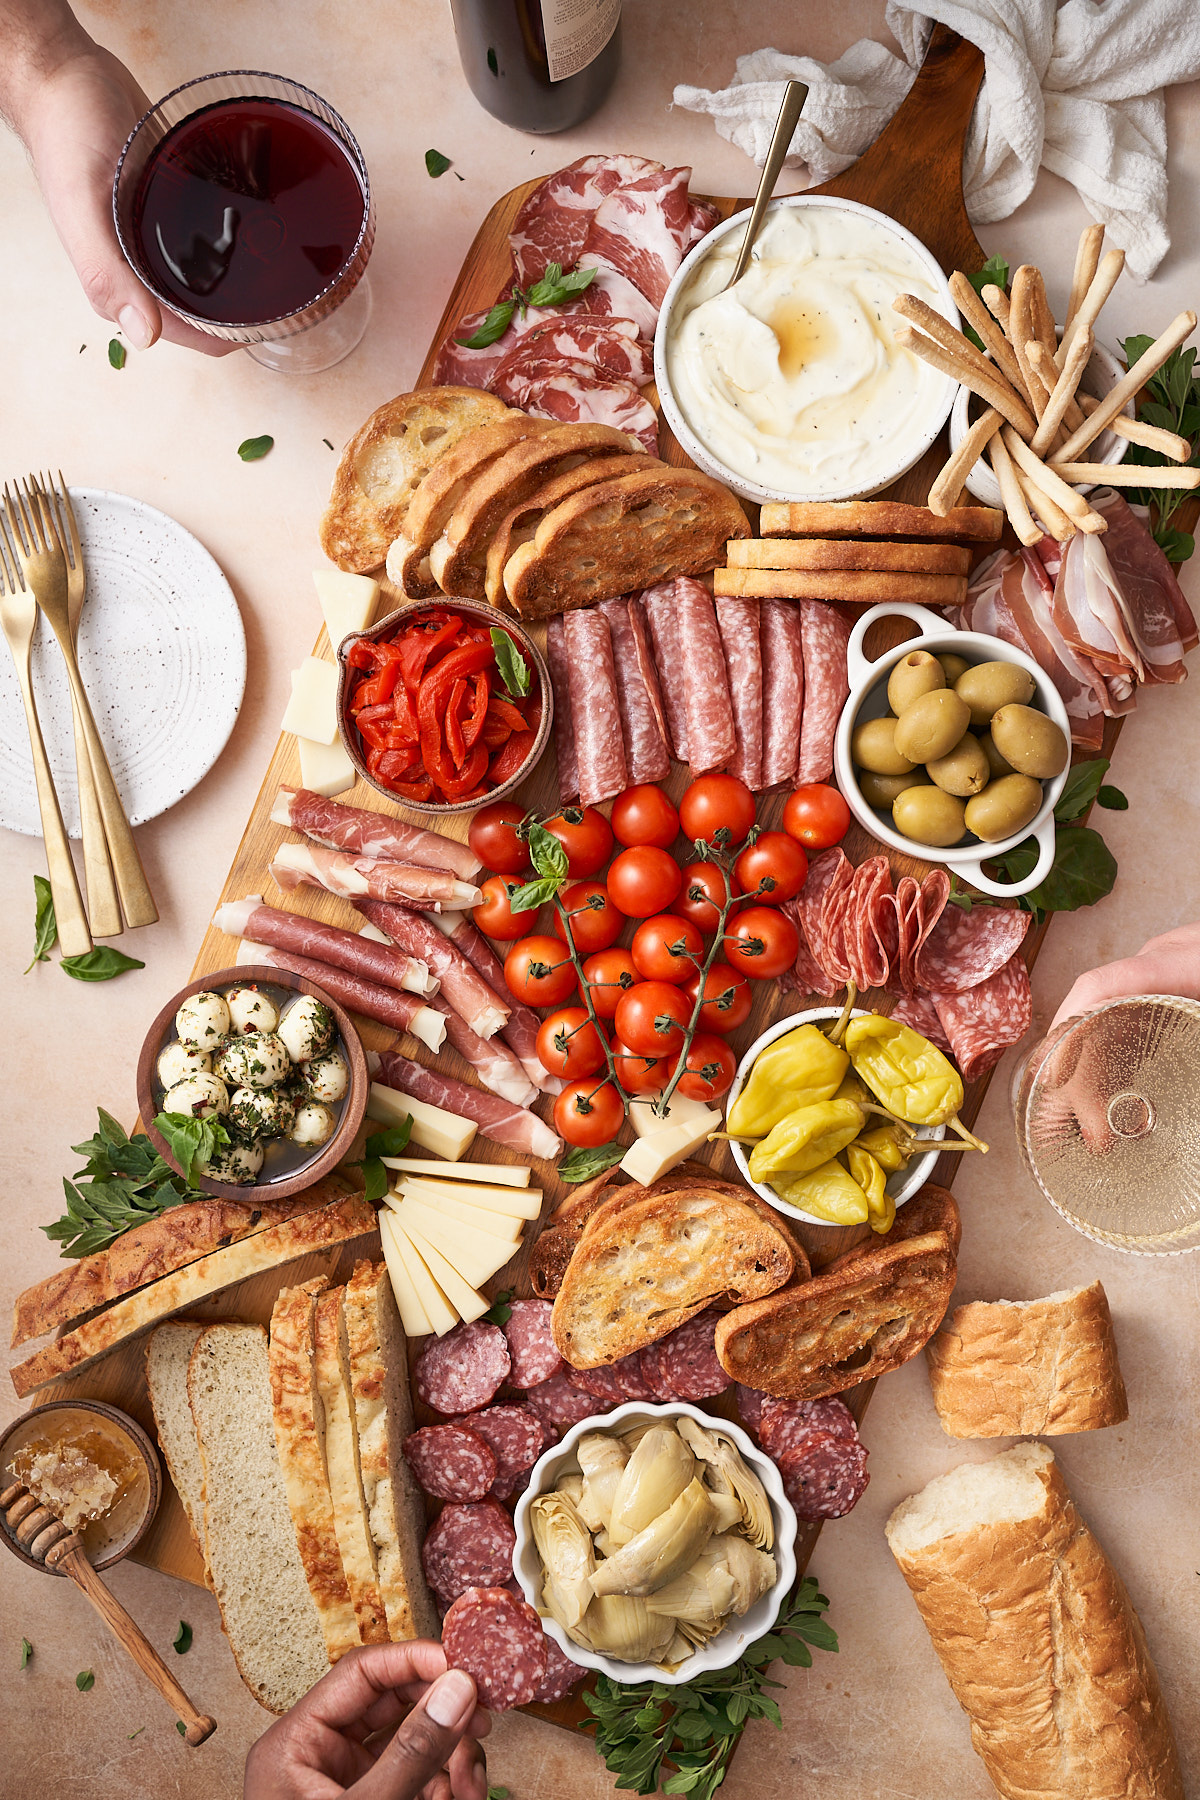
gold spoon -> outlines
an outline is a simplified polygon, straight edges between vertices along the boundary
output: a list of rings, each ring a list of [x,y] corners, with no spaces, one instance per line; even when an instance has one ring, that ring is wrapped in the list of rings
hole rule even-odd
[[[788,80],[776,125],[765,161],[739,255],[726,288],[732,287],[742,276],[749,265],[752,250],[809,92],[808,86],[800,81]]]

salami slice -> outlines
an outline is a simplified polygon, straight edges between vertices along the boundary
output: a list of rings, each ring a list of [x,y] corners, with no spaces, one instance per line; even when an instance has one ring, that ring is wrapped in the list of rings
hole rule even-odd
[[[652,649],[645,610],[640,597],[636,595],[629,596],[629,621],[638,667],[662,742],[667,749],[669,769],[671,738],[667,722],[661,687]]]
[[[621,723],[612,641],[608,623],[599,609],[569,611],[565,623],[569,686],[582,803],[588,806],[617,795],[629,784]]]
[[[678,1327],[662,1340],[661,1366],[664,1378],[674,1396],[683,1400],[697,1402],[724,1392],[731,1384],[731,1379],[718,1360],[714,1346],[714,1334],[719,1315],[709,1308]]]
[[[667,1403],[675,1397],[666,1380],[662,1362],[662,1346],[664,1339],[644,1347],[639,1352],[640,1373],[650,1395],[657,1403]]]
[[[572,1368],[568,1370],[567,1381],[580,1391],[610,1405],[620,1405],[628,1397],[616,1373],[616,1364],[581,1370]]]
[[[843,854],[841,862],[832,873],[822,901],[819,935],[821,940],[820,959],[825,970],[840,986],[852,977],[846,946],[846,934],[850,927],[849,893],[854,877],[854,868]]]
[[[1020,948],[1032,922],[1032,915],[1016,907],[976,906],[967,912],[957,905],[947,905],[924,941],[914,963],[915,983],[927,992],[960,993],[975,988],[997,973]]]
[[[548,1660],[545,1634],[535,1609],[502,1587],[474,1586],[457,1598],[443,1620],[442,1642],[448,1664],[469,1674],[475,1682],[480,1705],[492,1710],[507,1710],[532,1701],[546,1675]]]
[[[762,1398],[759,1434],[763,1448],[776,1460],[787,1450],[795,1447],[815,1431],[821,1431],[846,1442],[859,1443],[857,1424],[850,1410],[840,1398],[833,1396],[813,1401],[780,1400],[766,1395]]]
[[[584,1419],[611,1410],[611,1403],[602,1402],[572,1384],[566,1375],[558,1375],[528,1390],[524,1397],[524,1403],[534,1411],[549,1433],[556,1438]]]
[[[860,991],[886,986],[899,942],[890,870],[886,856],[879,855],[865,860],[856,870],[847,897],[847,917],[844,935],[846,958],[851,970],[851,977]]]
[[[799,895],[786,908],[801,932],[802,946],[806,945],[816,966],[821,972],[822,980],[820,986],[814,981],[812,991],[831,998],[841,984],[829,969],[825,959],[825,947],[822,925],[823,906],[829,886],[836,879],[841,879],[841,870],[849,868],[848,860],[841,848],[834,848],[810,857],[807,877]],[[798,957],[796,971],[798,978],[810,971],[802,971]]]
[[[735,752],[727,770],[756,792],[762,787],[763,719],[763,672],[760,639],[760,601],[747,597],[723,597],[716,602],[716,615],[725,659],[736,741]]]
[[[418,1483],[427,1494],[446,1501],[468,1502],[482,1500],[497,1479],[498,1461],[483,1436],[464,1424],[455,1422],[421,1428],[404,1440],[403,1451]]]
[[[517,1389],[530,1389],[565,1372],[565,1365],[554,1343],[550,1327],[552,1307],[548,1301],[537,1299],[517,1299],[511,1302],[510,1315],[503,1328],[511,1360],[510,1384]]]
[[[488,1322],[459,1323],[444,1336],[429,1343],[415,1366],[416,1389],[421,1399],[435,1411],[450,1416],[477,1411],[487,1405],[510,1375],[511,1361],[503,1331]]]
[[[640,1353],[635,1351],[612,1365],[612,1372],[624,1400],[643,1401],[655,1399],[655,1395],[642,1371]]]
[[[737,1410],[741,1421],[750,1432],[756,1436],[760,1433],[763,1410],[768,1398],[762,1391],[754,1389],[743,1384],[737,1384],[736,1395]]]
[[[760,603],[763,729],[761,787],[767,789],[792,780],[796,775],[805,696],[805,659],[800,616],[794,602],[768,598]]]
[[[951,1046],[932,999],[926,994],[902,994],[892,1009],[892,1017],[911,1027],[945,1053],[951,1055]]]
[[[689,762],[693,776],[723,767],[736,753],[736,737],[724,655],[713,599],[701,582],[687,576],[676,578],[674,599],[682,664]]]
[[[905,993],[914,994],[921,991],[915,970],[922,947],[936,925],[947,905],[950,889],[950,877],[944,869],[934,869],[925,876],[916,894],[908,924],[907,956],[901,959],[901,984]]]
[[[512,1522],[501,1504],[490,1498],[471,1504],[446,1504],[428,1531],[422,1550],[422,1563],[426,1579],[444,1608],[449,1606],[470,1587],[498,1585],[510,1579],[516,1538]]]
[[[659,678],[672,755],[675,760],[687,762],[689,754],[687,730],[687,706],[678,617],[675,608],[676,581],[670,580],[644,591],[641,597]]]
[[[783,910],[796,926],[799,940],[796,959],[792,969],[778,979],[782,991],[793,991],[806,995],[816,995],[828,998],[838,991],[837,986],[816,961],[805,936],[802,913],[797,900],[784,902]]]
[[[1006,1050],[1020,1041],[1032,1024],[1032,995],[1027,967],[1019,953],[986,981],[961,994],[931,994],[931,998],[965,1083],[971,1084],[994,1067]]]
[[[521,1406],[504,1404],[489,1407],[458,1422],[480,1438],[491,1451],[496,1470],[490,1488],[495,1497],[502,1501],[509,1499],[542,1452],[546,1443],[545,1428],[535,1414]]]
[[[896,882],[893,904],[896,915],[898,946],[888,981],[889,991],[895,994],[909,994],[915,991],[912,967],[913,949],[917,932],[917,915],[920,885],[911,875],[905,874]]]
[[[565,803],[579,797],[579,779],[571,707],[564,619],[562,615],[557,615],[548,622],[546,653],[555,699],[553,729],[558,771],[559,800]]]
[[[568,1657],[555,1640],[546,1635],[547,1666],[545,1674],[533,1698],[535,1703],[548,1704],[566,1698],[576,1684],[584,1678],[588,1671]]]
[[[833,742],[839,715],[848,695],[847,648],[852,623],[837,607],[823,601],[803,600],[798,602],[802,630],[803,660],[807,683],[800,735],[796,775],[797,784],[828,782],[832,771]]]
[[[649,671],[655,690],[652,696],[646,680],[645,631],[640,617],[634,619],[634,601],[624,597],[604,601],[597,609],[607,621],[611,639],[621,731],[624,742],[628,784],[662,781],[670,771],[670,756],[662,721],[662,707],[656,675]]]
[[[786,1495],[801,1522],[814,1522],[843,1516],[850,1512],[864,1493],[870,1478],[866,1469],[867,1452],[865,1446],[834,1437],[828,1432],[813,1429],[804,1440],[784,1451],[777,1460]]]

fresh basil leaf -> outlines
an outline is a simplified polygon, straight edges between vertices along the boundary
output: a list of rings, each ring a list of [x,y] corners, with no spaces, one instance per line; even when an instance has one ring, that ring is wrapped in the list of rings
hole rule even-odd
[[[508,299],[499,302],[490,309],[482,325],[469,337],[454,340],[465,348],[478,349],[487,348],[498,340],[507,331],[516,308],[516,300]]]
[[[582,1183],[619,1163],[626,1153],[626,1147],[614,1141],[602,1146],[572,1149],[558,1166],[558,1176],[565,1182],[572,1184]]]
[[[1132,334],[1121,341],[1121,346],[1127,367],[1131,367],[1150,347],[1154,340],[1151,336],[1143,334]]]
[[[30,1641],[26,1638],[22,1637],[21,1642],[19,1667],[23,1669],[27,1667],[33,1654],[33,1647]]]
[[[1055,807],[1055,820],[1062,824],[1069,824],[1082,817],[1097,796],[1104,776],[1110,765],[1107,759],[1102,758],[1073,765],[1069,772],[1061,795]]]
[[[514,1297],[514,1290],[502,1290],[495,1298],[489,1308],[481,1317],[483,1321],[502,1327],[510,1318],[512,1309],[510,1304]]]
[[[1100,807],[1106,810],[1125,811],[1129,809],[1129,800],[1122,790],[1110,785],[1104,785],[1099,788],[1097,796],[1097,802]]]
[[[144,962],[133,958],[109,945],[96,945],[91,951],[75,956],[62,958],[59,965],[68,975],[77,980],[94,983],[110,980],[124,972],[145,967]]]
[[[193,1641],[193,1631],[191,1625],[181,1619],[173,1643],[173,1648],[178,1655],[186,1654],[190,1649]]]
[[[194,1186],[202,1165],[211,1160],[216,1150],[228,1146],[229,1134],[217,1119],[201,1119],[185,1114],[161,1112],[155,1116],[154,1124],[165,1140],[184,1180]]]
[[[274,438],[269,435],[263,435],[258,437],[246,439],[239,445],[237,455],[245,462],[261,460],[270,452],[274,445]]]
[[[1117,863],[1100,835],[1091,827],[1067,826],[1058,828],[1055,859],[1050,872],[1038,886],[1020,897],[1017,904],[1038,916],[1053,912],[1075,910],[1098,902],[1111,891],[1117,877]],[[1033,870],[1039,853],[1036,841],[1029,838],[995,861],[1011,881],[1020,881]]]
[[[554,899],[559,889],[559,882],[552,878],[537,878],[519,887],[513,886],[509,891],[509,900],[510,910],[515,913],[535,910]]]
[[[126,348],[117,338],[109,340],[107,355],[110,366],[115,370],[122,370],[125,366],[127,355]]]
[[[530,288],[526,297],[529,305],[540,307],[551,307],[560,305],[584,291],[594,279],[597,272],[595,268],[576,269],[565,276],[560,264],[551,262],[547,267],[541,279]]]
[[[47,878],[34,874],[35,900],[35,945],[32,959],[24,972],[28,973],[38,961],[49,961],[49,952],[53,947],[57,937],[56,915],[50,884]]]
[[[182,1720],[176,1720],[176,1730],[181,1736],[181,1737],[186,1735],[186,1726]]]
[[[145,1730],[145,1726],[143,1725],[127,1735],[130,1741],[134,1739]]]
[[[1195,539],[1193,534],[1172,528],[1159,526],[1155,529],[1153,535],[1169,562],[1177,566],[1189,560],[1194,553],[1195,547]]]
[[[365,1147],[366,1157],[400,1156],[410,1143],[413,1121],[409,1115],[397,1125],[367,1136]]]
[[[87,1670],[79,1672],[74,1680],[78,1691],[85,1692],[94,1687],[95,1679],[93,1671]]]
[[[383,1199],[388,1190],[388,1172],[379,1157],[366,1157],[360,1165],[363,1172],[364,1184],[364,1197],[368,1202],[377,1203]]]
[[[490,634],[495,653],[497,668],[507,692],[516,698],[524,698],[529,694],[531,687],[531,675],[528,665],[514,641],[506,631],[500,628],[492,628]]]
[[[566,851],[561,841],[543,826],[535,822],[529,828],[528,839],[531,861],[537,874],[547,880],[565,881],[568,874],[568,861]]]
[[[443,154],[435,149],[428,149],[425,153],[425,164],[428,175],[432,178],[437,178],[444,174],[451,166],[451,160]]]
[[[982,296],[982,290],[985,285],[995,285],[1003,290],[1007,289],[1009,274],[1009,263],[1005,258],[997,254],[989,258],[981,269],[967,277],[974,290]],[[964,333],[977,348],[983,350],[985,347],[981,339],[971,326],[964,321],[963,325]]]

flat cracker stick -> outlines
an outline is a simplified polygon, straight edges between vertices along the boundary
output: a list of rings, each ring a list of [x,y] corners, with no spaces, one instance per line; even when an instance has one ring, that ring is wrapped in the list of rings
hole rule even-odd
[[[1052,391],[1030,447],[1035,454],[1044,456],[1051,447],[1093,352],[1094,342],[1090,329],[1076,335],[1061,371],[1057,373],[1053,355],[1041,342],[1027,344],[1026,350],[1030,360],[1044,377],[1053,381]]]
[[[997,432],[991,441],[990,452],[992,466],[1011,525],[1019,540],[1027,547],[1039,542],[1043,532],[1033,519],[1017,479],[1015,470],[1001,432]]]
[[[1003,513],[995,508],[972,505],[954,509],[940,517],[925,507],[894,501],[865,500],[846,502],[765,502],[760,511],[759,531],[761,537],[798,536],[829,538],[868,536],[890,539],[909,538],[935,539],[964,538],[972,542],[995,544],[1003,529]]]
[[[1125,259],[1124,252],[1119,250],[1106,253],[1100,262],[1095,275],[1058,349],[1056,360],[1061,368],[1064,364],[1074,337],[1082,331],[1092,329],[1124,266]]]
[[[1086,462],[1061,462],[1056,456],[1048,465],[1053,473],[1069,483],[1181,489],[1194,489],[1200,486],[1200,467],[1180,468]]]
[[[1064,462],[1077,460],[1081,452],[1089,446],[1121,411],[1124,406],[1197,327],[1197,315],[1193,310],[1180,313],[1101,402],[1082,426],[1074,432],[1057,454],[1057,460]]]
[[[1078,243],[1071,288],[1064,323],[1064,339],[1069,335],[1073,321],[1095,276],[1098,266],[1105,233],[1104,224],[1094,224],[1082,230]]]
[[[1004,428],[1004,441],[1016,465],[1032,478],[1039,488],[1074,519],[1079,529],[1085,532],[1103,532],[1107,527],[1107,521],[1089,507],[1084,497],[1078,494],[1048,467],[1011,428]]]
[[[949,287],[960,310],[981,339],[996,365],[1007,378],[1020,398],[1027,403],[1029,399],[1014,350],[1004,332],[963,273],[957,270],[950,276]]]
[[[1038,336],[1034,324],[1032,282],[1036,272],[1031,265],[1021,265],[1013,275],[1010,289],[1008,331],[1037,420],[1041,421],[1049,396],[1048,388],[1039,373],[1028,360],[1025,347],[1029,340]],[[1035,427],[1020,433],[1028,441],[1034,434]]]
[[[1120,413],[1109,422],[1108,429],[1125,440],[1157,451],[1180,463],[1188,462],[1192,453],[1192,445],[1186,438]],[[1090,416],[1101,402],[1095,397],[1081,391],[1077,396],[1081,415]]]
[[[990,406],[994,407],[1019,431],[1030,437],[1036,428],[1036,422],[1027,408],[997,370],[984,359],[979,359],[988,373],[984,373],[974,365],[950,354],[941,346],[906,324],[899,327],[894,334],[895,341],[958,382],[968,387]]]
[[[944,517],[956,504],[967,476],[998,431],[1002,418],[996,408],[988,407],[971,427],[956,450],[947,461],[930,489],[927,504],[932,512]]]
[[[1049,534],[1061,542],[1077,534],[1077,527],[1074,520],[1048,496],[1025,472],[1014,465],[1014,473],[1029,506]]]

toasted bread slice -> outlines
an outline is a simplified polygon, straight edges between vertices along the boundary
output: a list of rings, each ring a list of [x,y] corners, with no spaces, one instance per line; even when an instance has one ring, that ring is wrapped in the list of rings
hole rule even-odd
[[[761,508],[759,528],[763,537],[791,536],[806,537],[873,536],[883,538],[916,538],[946,541],[997,542],[1002,532],[1005,514],[1000,510],[982,506],[954,507],[942,516],[924,507],[896,501],[863,500],[846,502],[767,502]]]
[[[545,514],[570,496],[598,483],[645,470],[649,466],[644,451],[632,454],[605,456],[585,461],[558,473],[505,516],[494,529],[488,549],[485,572],[485,595],[489,603],[504,610],[512,610],[504,587],[504,570],[510,556],[519,545],[531,539]]]
[[[588,488],[563,501],[544,516],[530,541],[515,549],[504,569],[504,586],[509,600],[521,618],[540,618],[657,584],[665,578],[711,570],[723,557],[728,539],[749,536],[750,526],[736,498],[719,482],[695,470],[676,469],[657,463],[647,469]]]
[[[867,1251],[842,1268],[728,1312],[716,1325],[715,1347],[722,1366],[735,1380],[777,1397],[807,1400],[837,1393],[896,1368],[924,1347],[947,1311],[956,1276],[956,1256],[949,1236],[937,1229],[920,1236]]]
[[[587,1224],[600,1205],[614,1193],[630,1194],[645,1192],[634,1184],[623,1183],[616,1170],[610,1168],[570,1191],[553,1214],[531,1249],[529,1266],[531,1283],[535,1294],[541,1298],[552,1299],[559,1291],[569,1263]]]
[[[578,1369],[614,1362],[658,1339],[717,1300],[731,1294],[739,1300],[760,1299],[793,1279],[796,1260],[784,1233],[745,1202],[709,1184],[663,1193],[645,1189],[627,1201],[620,1192],[601,1203],[586,1225],[554,1303],[551,1328],[561,1355]]]
[[[724,567],[714,571],[714,596],[821,600],[851,604],[899,602],[933,605],[957,605],[965,601],[968,584],[966,576],[886,570],[838,569],[823,570]]]
[[[496,527],[509,512],[544,485],[548,477],[579,460],[587,462],[633,450],[635,441],[614,427],[598,423],[555,424],[548,432],[520,441],[487,465],[470,484],[429,553],[430,570],[445,593],[480,600],[485,599],[485,567],[489,543]]]
[[[554,430],[554,423],[507,409],[504,415],[463,435],[430,470],[413,495],[402,528],[386,553],[386,568],[389,579],[412,598],[429,598],[441,592],[429,566],[429,553],[474,480],[495,460],[519,443]]]
[[[889,542],[869,539],[763,538],[730,542],[726,557],[730,568],[819,571],[886,571],[964,576],[969,572],[971,553],[965,546],[935,542]]]
[[[901,1242],[937,1230],[945,1231],[956,1253],[961,1241],[961,1215],[951,1191],[928,1183],[910,1200],[897,1209],[893,1224],[885,1234],[872,1233],[822,1267],[820,1274],[830,1274],[880,1246]]]
[[[147,1340],[145,1362],[146,1380],[159,1446],[166,1460],[171,1479],[185,1511],[192,1538],[204,1562],[206,1584],[212,1587],[204,1525],[204,1469],[187,1390],[188,1363],[193,1349],[205,1326],[184,1321],[170,1321],[158,1327]]]
[[[314,1365],[325,1425],[325,1462],[338,1545],[361,1639],[365,1643],[388,1642],[387,1620],[378,1584],[378,1574],[362,1482],[358,1438],[354,1417],[347,1341],[342,1311],[343,1289],[337,1288],[320,1294],[314,1316]]]
[[[494,395],[474,388],[445,386],[400,395],[375,411],[344,448],[334,478],[330,500],[320,524],[320,540],[326,555],[342,569],[364,573],[381,566],[390,545],[402,531],[412,495],[436,461],[466,433],[508,415],[509,408]]]

